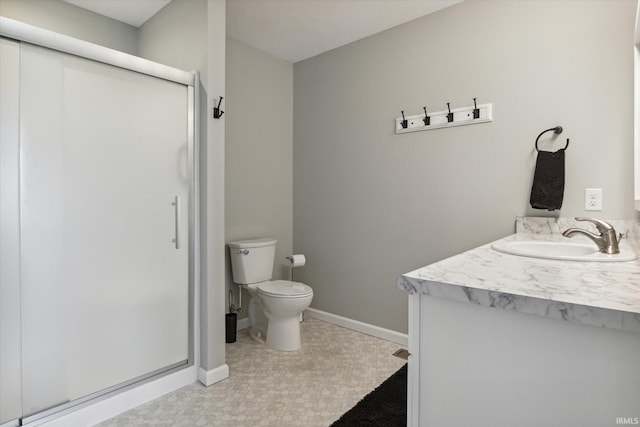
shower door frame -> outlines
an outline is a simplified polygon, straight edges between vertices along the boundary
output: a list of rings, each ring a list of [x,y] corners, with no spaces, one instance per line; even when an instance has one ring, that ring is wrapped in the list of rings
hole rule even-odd
[[[132,55],[47,30],[4,17],[0,17],[0,36],[53,50],[184,85],[187,89],[188,108],[187,113],[187,171],[189,179],[188,188],[188,241],[187,245],[188,255],[188,341],[187,363],[174,367],[170,366],[104,389],[62,405],[57,406],[20,419],[22,423],[28,424],[36,420],[53,419],[64,415],[71,414],[79,408],[128,390],[141,386],[146,386],[145,393],[159,395],[191,383],[197,380],[197,366],[199,366],[199,325],[197,321],[199,314],[199,291],[196,285],[199,281],[199,206],[199,131],[199,71],[185,71],[151,61]],[[139,395],[127,402],[134,406],[148,400],[148,396]],[[18,241],[15,250],[19,253],[20,249]]]

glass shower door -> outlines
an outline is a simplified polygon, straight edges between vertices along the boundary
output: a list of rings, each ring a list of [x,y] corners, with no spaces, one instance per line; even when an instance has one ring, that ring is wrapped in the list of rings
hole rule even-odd
[[[23,389],[23,416],[27,416],[188,361],[188,248],[187,86],[23,43],[20,64],[20,187]]]

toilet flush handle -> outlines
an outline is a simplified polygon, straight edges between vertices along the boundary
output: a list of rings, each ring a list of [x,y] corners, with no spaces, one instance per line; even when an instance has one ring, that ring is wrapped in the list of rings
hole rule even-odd
[[[237,252],[237,254],[248,255],[250,251],[247,249],[238,249]]]

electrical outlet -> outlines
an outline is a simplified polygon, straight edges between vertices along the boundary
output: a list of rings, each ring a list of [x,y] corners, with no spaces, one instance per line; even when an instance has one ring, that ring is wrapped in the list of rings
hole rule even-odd
[[[585,205],[584,210],[587,211],[602,211],[602,203],[603,193],[601,188],[585,188],[585,196],[584,201]]]

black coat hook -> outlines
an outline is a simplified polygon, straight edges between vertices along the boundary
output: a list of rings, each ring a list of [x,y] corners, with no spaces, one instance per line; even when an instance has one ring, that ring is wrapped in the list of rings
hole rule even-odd
[[[401,111],[403,120],[402,119],[401,124],[402,128],[406,129],[408,126],[408,120],[406,120],[404,115],[404,111]]]
[[[223,98],[224,97],[220,96],[219,102],[217,106],[215,106],[215,100],[214,103],[213,118],[218,119],[222,118],[221,117],[224,113],[225,112],[220,109]]]
[[[552,131],[556,134],[560,134],[563,132],[563,128],[560,126],[555,126],[557,127],[547,129],[541,132],[536,139],[535,146],[536,151],[540,151],[538,147],[538,142],[540,138],[543,134],[547,132]],[[569,139],[567,138],[565,147],[561,150],[566,150],[568,147],[569,143]]]
[[[426,107],[423,107],[425,114],[425,118],[424,116],[423,121],[425,126],[429,126],[430,124],[430,118],[427,113]]]
[[[450,104],[448,101],[447,103],[448,112],[447,117],[447,122],[451,123],[452,122],[454,121],[454,115],[451,111],[450,108]]]
[[[476,100],[475,96],[473,99],[474,103],[473,118],[476,119],[480,117],[480,111],[477,107]]]

